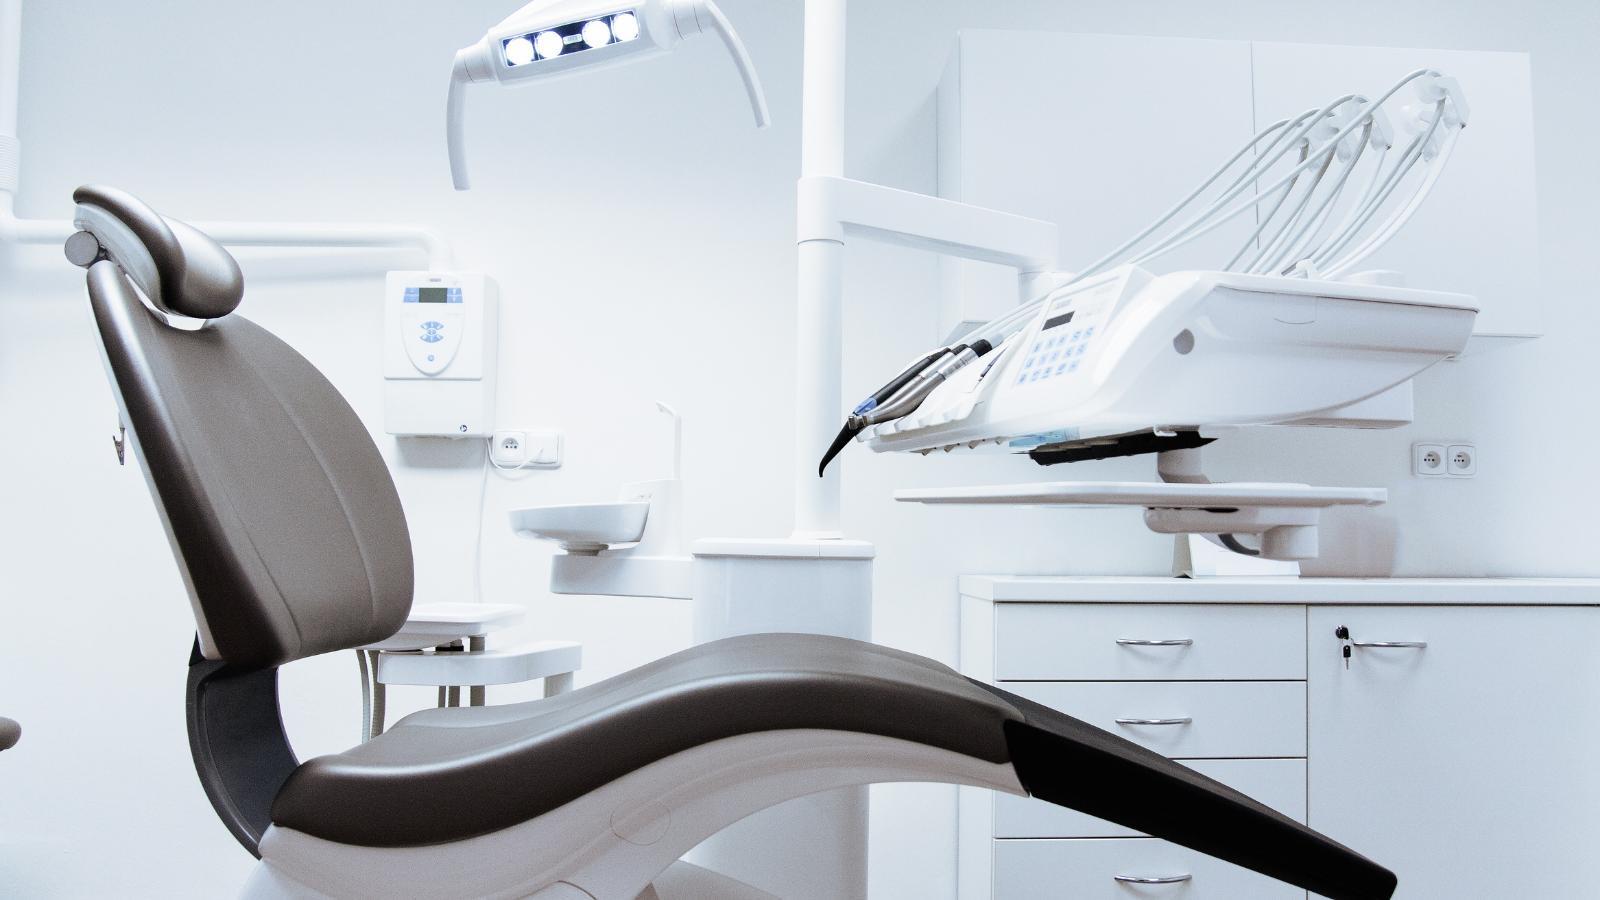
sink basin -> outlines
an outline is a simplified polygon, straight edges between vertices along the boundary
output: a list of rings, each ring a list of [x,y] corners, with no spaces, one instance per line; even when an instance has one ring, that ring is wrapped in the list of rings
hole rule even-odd
[[[595,555],[609,545],[636,542],[642,538],[650,505],[648,501],[543,506],[513,510],[510,514],[511,528],[519,535],[530,538],[554,541],[572,555]]]

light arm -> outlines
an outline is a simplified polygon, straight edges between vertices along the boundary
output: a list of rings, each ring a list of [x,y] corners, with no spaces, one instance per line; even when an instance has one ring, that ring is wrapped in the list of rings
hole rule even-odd
[[[464,142],[464,113],[465,87],[471,80],[467,67],[466,49],[457,53],[452,73],[447,100],[446,122],[448,155],[452,179],[455,190],[464,191],[471,187],[466,165]]]
[[[704,15],[723,42],[734,61],[748,94],[758,130],[769,127],[771,122],[765,98],[754,66],[743,44],[728,19],[711,0],[706,0],[696,4],[697,19]]]

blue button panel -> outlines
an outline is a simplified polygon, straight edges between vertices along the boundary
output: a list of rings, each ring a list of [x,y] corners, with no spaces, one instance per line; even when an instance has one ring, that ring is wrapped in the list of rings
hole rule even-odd
[[[462,289],[458,287],[445,288],[447,292],[446,303],[453,304],[463,303]],[[406,287],[402,302],[409,303],[420,303],[420,287]]]
[[[445,327],[442,323],[435,321],[428,321],[419,326],[426,332],[420,336],[420,340],[431,343],[440,341],[444,338],[438,332]]]
[[[1094,326],[1071,331],[1060,326],[1042,334],[1035,341],[1016,381],[1017,385],[1035,382],[1071,373],[1078,369],[1081,357],[1085,354],[1096,330]],[[1050,331],[1060,331],[1056,336],[1049,336]]]

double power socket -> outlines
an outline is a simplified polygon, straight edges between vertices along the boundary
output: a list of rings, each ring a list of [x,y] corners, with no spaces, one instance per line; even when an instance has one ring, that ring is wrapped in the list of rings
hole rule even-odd
[[[560,432],[501,429],[495,431],[490,446],[490,455],[495,465],[501,468],[559,468],[562,464],[562,442]]]
[[[1413,473],[1418,476],[1429,477],[1473,477],[1476,473],[1477,456],[1475,445],[1464,443],[1418,442],[1412,445]]]

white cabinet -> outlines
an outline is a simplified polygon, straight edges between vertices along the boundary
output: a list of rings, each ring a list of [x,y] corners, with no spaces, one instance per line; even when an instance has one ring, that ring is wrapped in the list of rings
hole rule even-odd
[[[961,671],[1136,741],[1262,801],[1376,860],[1400,876],[1396,900],[1483,900],[1600,896],[1587,882],[1600,863],[1600,581],[1276,579],[970,578],[962,579]],[[1081,898],[1306,898],[1306,892],[1099,819],[1037,801],[963,787],[960,801],[959,900],[1077,900]],[[1347,669],[1335,629],[1342,625],[1356,644]],[[1118,877],[1188,879],[1161,885],[1118,881]]]
[[[1399,874],[1398,900],[1479,900],[1600,896],[1593,880],[1600,853],[1600,609],[1578,607],[1363,607],[1313,607],[1309,617],[1308,824],[1336,839],[1362,849]],[[1334,629],[1344,625],[1357,642],[1426,642],[1422,648],[1355,648],[1346,670]]]

